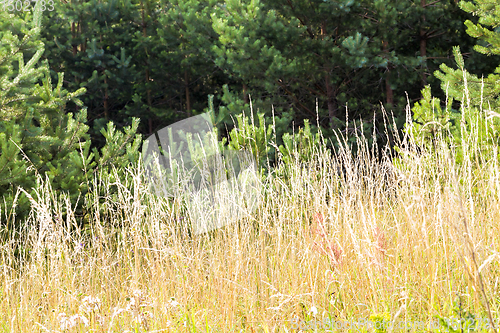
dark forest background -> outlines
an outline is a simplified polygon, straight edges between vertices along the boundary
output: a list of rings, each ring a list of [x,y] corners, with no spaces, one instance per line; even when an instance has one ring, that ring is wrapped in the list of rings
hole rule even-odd
[[[402,126],[408,101],[412,104],[421,97],[421,91],[428,83],[436,96],[443,97],[440,82],[433,74],[442,63],[454,66],[452,47],[460,44],[469,71],[477,74],[493,72],[499,60],[472,51],[476,41],[465,32],[465,21],[478,19],[459,8],[457,1],[404,1],[398,0],[360,1],[320,1],[284,0],[262,1],[154,1],[116,0],[106,1],[56,1],[54,11],[44,11],[41,34],[46,50],[42,58],[47,59],[53,79],[60,72],[66,73],[64,85],[70,92],[86,86],[87,91],[81,98],[88,111],[87,123],[90,127],[95,144],[102,144],[103,139],[99,132],[111,120],[120,128],[131,123],[132,116],[140,118],[139,132],[146,135],[184,118],[204,112],[208,105],[208,95],[215,95],[215,108],[228,107],[228,116],[222,121],[230,127],[233,123],[229,115],[241,113],[252,99],[253,107],[271,118],[272,106],[277,117],[287,121],[279,130],[288,132],[291,125],[300,126],[306,118],[316,125],[316,102],[319,110],[319,120],[323,128],[345,128],[346,109],[350,119],[365,119],[370,127],[374,114],[377,121],[381,118],[381,106],[394,113]]]
[[[20,1],[4,1],[0,15],[0,83],[0,192],[12,203],[18,186],[29,188],[36,183],[36,174],[47,175],[54,187],[69,191],[75,201],[88,189],[89,179],[109,166],[124,167],[137,160],[142,138],[185,118],[213,110],[217,112],[216,126],[227,139],[237,116],[252,109],[267,124],[275,123],[275,135],[278,145],[283,144],[283,136],[309,123],[314,133],[320,127],[326,138],[333,138],[335,131],[349,133],[353,119],[368,133],[376,132],[376,141],[385,141],[383,108],[394,116],[396,127],[403,131],[408,106],[421,115],[428,113],[420,102],[424,88],[445,103],[447,81],[460,81],[460,73],[452,70],[462,58],[469,73],[478,76],[494,72],[499,63],[498,55],[475,52],[474,47],[487,47],[492,44],[469,32],[464,22],[477,23],[480,19],[471,3],[452,0],[355,0],[207,0],[89,0],[38,1],[39,10],[15,7]],[[449,107],[456,112],[460,106],[455,102]],[[451,96],[460,100],[456,89]]]

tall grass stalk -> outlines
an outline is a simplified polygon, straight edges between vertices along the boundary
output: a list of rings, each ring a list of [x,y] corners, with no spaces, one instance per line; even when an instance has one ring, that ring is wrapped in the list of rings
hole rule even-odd
[[[324,147],[315,147],[312,161],[281,164],[263,179],[263,202],[253,215],[207,234],[193,236],[188,231],[182,201],[156,197],[147,190],[141,165],[128,170],[130,183],[120,183],[96,176],[87,199],[89,223],[84,229],[80,227],[69,199],[62,193],[55,193],[44,179],[40,178],[36,197],[32,198],[32,212],[22,231],[2,241],[0,256],[0,332],[56,331],[137,332],[288,332],[315,319],[320,323],[316,331],[325,331],[325,319],[340,321],[367,318],[388,318],[392,321],[433,321],[436,316],[452,317],[455,303],[478,318],[498,316],[500,300],[498,286],[499,275],[498,248],[500,241],[500,191],[498,159],[483,159],[478,170],[474,156],[497,156],[496,147],[479,147],[475,131],[462,133],[465,154],[460,168],[453,161],[455,152],[445,137],[437,138],[437,148],[432,151],[416,146],[410,133],[402,137],[394,134],[400,154],[395,157],[389,147],[380,154],[369,148],[364,133],[356,134],[358,150],[355,156],[340,133],[339,140],[346,143],[333,154]]]

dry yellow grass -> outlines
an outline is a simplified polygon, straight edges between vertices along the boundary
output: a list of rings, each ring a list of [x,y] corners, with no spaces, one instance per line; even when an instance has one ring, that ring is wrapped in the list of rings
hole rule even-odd
[[[79,230],[70,203],[41,182],[37,197],[33,198],[33,213],[24,233],[3,242],[0,257],[0,332],[295,332],[317,320],[318,332],[328,331],[325,318],[334,321],[386,318],[388,322],[435,321],[435,316],[458,317],[452,309],[455,303],[478,318],[498,317],[499,305],[500,185],[498,160],[484,161],[480,170],[474,169],[472,155],[466,154],[463,168],[456,167],[444,141],[434,154],[417,150],[409,136],[396,143],[402,150],[397,168],[388,156],[378,156],[364,147],[354,160],[346,148],[334,157],[323,149],[315,151],[314,158],[309,164],[281,165],[277,171],[263,179],[264,197],[262,205],[253,215],[206,235],[190,236],[179,227],[181,202],[170,203],[149,193],[145,187],[140,168],[128,170],[133,177],[131,184],[117,184],[118,196],[98,196],[112,185],[105,179],[96,179],[97,189],[90,197],[91,215],[89,230]],[[339,163],[345,170],[344,178],[336,173]],[[29,253],[14,254],[19,245]]]

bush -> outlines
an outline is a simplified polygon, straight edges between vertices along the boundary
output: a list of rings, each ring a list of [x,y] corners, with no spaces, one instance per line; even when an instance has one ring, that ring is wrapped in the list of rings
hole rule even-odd
[[[139,159],[140,136],[135,134],[139,123],[139,119],[134,119],[130,127],[126,128],[124,133],[117,131],[112,123],[108,123],[108,128],[101,131],[107,142],[100,152],[95,148],[91,150],[91,144],[88,133],[89,127],[85,124],[87,115],[85,107],[78,97],[85,93],[85,87],[71,93],[62,89],[64,74],[59,72],[57,86],[52,85],[50,73],[46,62],[40,63],[40,59],[44,51],[44,45],[39,39],[41,23],[41,10],[38,1],[32,17],[28,15],[24,21],[12,14],[0,12],[1,37],[3,42],[0,46],[0,108],[2,112],[0,119],[0,191],[6,218],[9,227],[17,226],[29,215],[30,205],[29,198],[18,191],[22,187],[31,197],[36,197],[37,174],[48,180],[55,193],[68,193],[73,205],[77,205],[80,212],[83,207],[83,200],[79,200],[82,194],[87,193],[89,182],[97,171],[109,172],[111,166],[122,168]],[[80,110],[74,114],[66,111],[67,102],[75,103]]]

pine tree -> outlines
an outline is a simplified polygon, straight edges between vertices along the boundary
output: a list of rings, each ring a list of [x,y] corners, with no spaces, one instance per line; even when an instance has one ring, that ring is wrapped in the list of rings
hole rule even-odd
[[[445,64],[440,65],[440,70],[435,72],[435,76],[441,81],[441,88],[446,93],[447,103],[443,109],[440,105],[441,101],[436,98],[432,98],[429,87],[423,90],[424,99],[415,105],[413,109],[415,124],[412,129],[420,144],[435,149],[432,143],[438,137],[450,138],[450,146],[455,150],[457,162],[461,163],[466,142],[462,142],[463,133],[474,133],[474,140],[478,140],[476,145],[481,151],[467,151],[479,164],[479,159],[487,157],[488,147],[499,144],[498,139],[494,143],[490,139],[498,137],[494,134],[500,129],[500,121],[498,115],[489,121],[486,113],[499,106],[500,87],[498,83],[500,78],[500,66],[496,67],[495,71],[486,77],[473,74],[466,68],[466,63],[458,45],[454,49],[455,62],[457,69],[452,68]],[[466,32],[474,38],[479,39],[478,43],[474,48],[477,52],[491,56],[500,55],[500,34],[495,30],[500,24],[500,18],[497,14],[500,9],[500,3],[496,4],[490,1],[478,0],[473,3],[464,1],[460,2],[460,7],[465,11],[479,17],[478,23],[474,23],[470,20],[464,21],[467,28]],[[498,64],[498,56],[488,61]]]
[[[40,62],[45,46],[40,40],[40,32],[42,19],[41,2],[37,2],[33,16],[27,15],[27,22],[15,15],[0,11],[1,38],[5,42],[0,45],[0,191],[5,204],[1,209],[7,209],[9,223],[17,220],[18,224],[28,215],[30,208],[29,196],[35,199],[38,176],[49,181],[56,194],[68,194],[73,204],[77,204],[79,196],[87,192],[89,184],[97,170],[113,165],[119,168],[138,160],[139,136],[131,143],[138,125],[138,119],[135,119],[131,128],[126,129],[126,133],[116,132],[112,123],[107,124],[109,129],[101,131],[109,143],[99,152],[97,149],[90,150],[89,129],[85,124],[87,114],[84,105],[78,98],[85,92],[85,87],[71,93],[62,88],[64,73],[59,73],[57,84],[53,86],[47,61]],[[79,106],[80,110],[75,115],[66,112],[65,106],[70,101]],[[17,207],[13,207],[20,186],[29,194],[18,196]],[[82,208],[82,199],[78,207]]]
[[[47,46],[47,51],[45,55],[48,61],[52,76],[56,77],[58,72],[65,72],[68,83],[68,89],[76,90],[83,86],[87,88],[86,93],[80,97],[88,109],[90,132],[95,143],[103,138],[99,135],[101,129],[105,127],[107,122],[111,120],[120,125],[130,123],[131,119],[124,115],[118,116],[119,110],[123,109],[130,97],[134,96],[133,85],[129,83],[140,81],[144,85],[144,72],[133,58],[133,52],[131,40],[142,34],[139,4],[128,1],[100,1],[77,0],[66,2],[55,2],[54,11],[48,11],[44,13],[42,40]],[[131,116],[144,116],[141,114],[132,112]],[[76,104],[74,110],[79,110]],[[99,142],[101,147],[105,142]]]
[[[350,119],[368,118],[373,120],[373,112],[379,111],[381,102],[401,116],[407,103],[405,92],[410,88],[410,98],[417,98],[428,71],[434,69],[436,58],[448,56],[450,50],[443,48],[450,43],[446,40],[458,32],[447,29],[446,24],[454,24],[452,6],[446,2],[426,4],[421,1],[410,1],[406,2],[387,0],[373,1],[305,1],[299,0],[265,1],[226,1],[224,6],[218,6],[212,15],[214,29],[219,36],[219,44],[214,44],[213,49],[216,53],[215,62],[229,74],[235,76],[246,93],[251,92],[255,100],[269,98],[277,109],[279,115],[293,115],[296,124],[301,124],[305,118],[315,125],[316,121],[315,101],[319,100],[320,122],[324,127],[345,128],[346,111]],[[293,107],[294,112],[282,112],[278,106]]]
[[[94,143],[98,141],[100,147],[105,143],[99,133],[110,119],[120,127],[130,124],[132,116],[142,119],[140,133],[150,133],[196,113],[201,113],[206,106],[207,95],[218,93],[226,80],[220,76],[221,70],[215,66],[209,53],[215,33],[211,29],[209,12],[214,1],[203,1],[101,0],[76,0],[68,2],[57,2],[53,12],[47,12],[44,18],[43,40],[47,46],[47,56],[52,75],[64,71],[69,81],[68,88],[75,90],[82,86],[87,88],[86,94],[81,97],[88,109],[90,132]]]
[[[58,72],[65,72],[69,90],[74,91],[84,85],[88,92],[80,97],[88,108],[88,124],[94,145],[97,138],[101,147],[105,141],[99,134],[109,119],[121,127],[131,123],[131,116],[143,119],[140,131],[147,134],[201,111],[206,107],[207,95],[214,95],[215,103],[224,105],[228,115],[249,112],[251,99],[254,109],[265,112],[266,121],[270,120],[272,110],[285,124],[282,131],[288,131],[291,124],[301,126],[305,119],[316,125],[316,101],[318,101],[320,126],[346,130],[346,120],[364,118],[363,127],[369,130],[375,112],[376,120],[381,120],[380,104],[395,112],[399,126],[403,123],[407,91],[410,102],[418,100],[423,86],[427,83],[436,88],[436,78],[429,76],[443,60],[451,66],[451,46],[459,42],[467,53],[471,40],[464,37],[463,21],[466,13],[458,10],[455,0],[435,1],[416,0],[408,1],[386,0],[369,1],[293,0],[227,0],[161,0],[75,0],[67,2],[56,2],[55,11],[45,13],[43,39],[47,46],[46,55],[54,81]],[[491,63],[471,58],[467,59],[473,73]],[[227,116],[222,125],[232,125],[232,120]],[[383,133],[383,122],[379,121],[380,128]],[[72,110],[79,107],[70,103]]]
[[[459,101],[465,101],[474,106],[480,106],[483,102],[488,103],[492,108],[496,108],[499,104],[500,88],[500,66],[496,67],[495,71],[486,77],[480,77],[471,73],[465,66],[465,62],[459,48],[454,49],[457,54],[456,58],[457,70],[443,64],[435,74],[441,81],[442,89],[447,92],[450,96]],[[474,38],[478,39],[478,44],[474,46],[474,50],[480,53],[493,57],[492,61],[498,64],[500,59],[500,33],[496,30],[500,24],[500,17],[497,15],[500,10],[500,3],[482,0],[478,0],[473,3],[464,1],[460,2],[460,7],[465,11],[479,17],[479,23],[474,23],[470,20],[464,21],[467,28],[467,33]],[[464,88],[467,83],[467,89]]]

